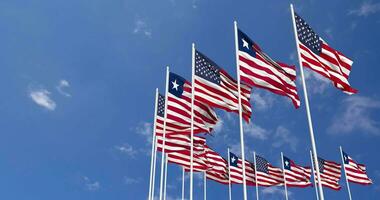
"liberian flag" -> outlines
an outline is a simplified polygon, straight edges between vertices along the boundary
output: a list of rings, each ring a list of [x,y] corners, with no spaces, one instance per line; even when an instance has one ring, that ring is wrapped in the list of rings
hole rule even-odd
[[[311,168],[309,167],[304,167],[297,165],[294,161],[290,159],[285,156],[283,156],[284,176],[285,174],[286,185],[290,187],[305,187],[312,186],[312,183],[310,182],[311,174]]]
[[[371,179],[368,176],[366,172],[366,166],[362,164],[359,164],[352,159],[348,154],[342,151],[343,153],[344,167],[346,172],[347,180],[350,182],[364,185],[368,185],[373,183]]]

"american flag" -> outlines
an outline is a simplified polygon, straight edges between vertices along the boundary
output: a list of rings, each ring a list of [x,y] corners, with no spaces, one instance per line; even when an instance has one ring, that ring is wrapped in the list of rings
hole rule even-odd
[[[225,159],[216,152],[210,148],[206,145],[205,147],[206,153],[206,162],[207,166],[206,177],[211,180],[224,184],[229,184],[228,179],[227,162]]]
[[[300,105],[300,100],[298,95],[296,86],[295,82],[296,76],[295,66],[289,66],[285,64],[272,60],[269,56],[262,51],[259,46],[250,39],[246,34],[239,30],[238,31],[238,58],[239,66],[240,70],[241,80],[252,86],[266,89],[276,94],[286,96],[290,98],[297,109]]]
[[[190,169],[191,160],[190,153],[192,152],[188,151],[180,151],[178,152],[169,153],[167,154],[168,160],[168,162],[177,164],[185,168],[186,169]],[[205,154],[204,151],[194,151],[193,164],[193,170],[196,172],[202,172],[207,170],[207,166],[205,158]]]
[[[239,112],[238,97],[238,88],[237,81],[232,78],[225,70],[221,68],[210,59],[200,52],[195,50],[195,84],[194,88],[195,92],[195,99],[201,102],[203,102],[213,107],[216,107],[225,110],[229,112]],[[243,107],[243,117],[248,123],[251,116],[251,112],[250,98],[251,88],[245,84],[241,84],[241,99]]]
[[[362,164],[359,164],[352,159],[347,153],[343,152],[344,167],[346,172],[346,177],[349,182],[365,185],[368,185],[373,183],[371,179],[368,176],[366,172],[366,166]]]
[[[290,187],[305,187],[312,186],[312,183],[310,182],[311,174],[311,168],[309,167],[303,167],[298,165],[292,160],[284,156],[283,155],[284,176],[285,174],[286,185]]]
[[[257,181],[258,185],[263,186],[274,186],[281,185],[284,183],[284,179],[282,170],[280,168],[272,166],[266,159],[260,156],[256,155],[256,169]]]
[[[321,181],[322,186],[327,187],[334,190],[340,190],[341,186],[339,185],[339,181],[341,177],[341,165],[335,162],[326,160],[319,157],[318,158],[319,169],[320,173]],[[316,172],[314,172],[314,176],[317,183],[318,183],[318,180]]]
[[[298,14],[294,13],[296,26],[297,35],[299,43],[298,47],[301,57],[302,65],[309,68],[323,76],[329,79],[333,82],[334,86],[346,93],[351,94],[355,93],[358,91],[351,87],[348,81],[348,79],[353,61],[348,58],[340,52],[336,50],[331,47],[317,34],[314,31]]]
[[[229,159],[229,170],[231,183],[238,184],[243,184],[243,173],[242,166],[243,164],[242,159],[241,159],[237,156],[234,154],[230,152]],[[249,161],[245,161],[246,179],[246,184],[249,185],[254,186],[255,184],[255,175],[253,166]]]

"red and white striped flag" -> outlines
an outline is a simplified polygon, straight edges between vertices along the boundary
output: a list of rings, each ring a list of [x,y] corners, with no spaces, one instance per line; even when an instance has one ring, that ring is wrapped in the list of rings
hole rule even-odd
[[[182,151],[190,151],[191,149],[191,143],[190,136],[188,135],[177,134],[174,134],[170,135],[166,135],[165,146],[165,153],[170,153]],[[204,151],[206,142],[205,138],[197,136],[194,136],[194,138],[193,147],[195,151]],[[163,138],[163,134],[159,133],[156,134],[157,150],[161,152],[162,152]]]
[[[300,100],[298,95],[296,86],[295,82],[296,76],[295,66],[289,66],[285,64],[272,60],[269,56],[262,51],[260,47],[249,38],[246,34],[239,30],[238,31],[238,59],[240,71],[241,80],[250,85],[253,86],[266,89],[276,94],[286,96],[290,98],[297,109],[300,105]]]
[[[341,186],[339,185],[339,181],[341,177],[341,165],[335,162],[322,159],[323,158],[318,157],[319,170],[320,172],[321,182],[322,186],[327,187],[334,190],[340,190]],[[316,183],[318,183],[318,179],[317,174],[318,173],[314,172],[314,176],[316,181]],[[313,161],[314,163],[314,158]]]
[[[229,168],[231,183],[238,184],[243,184],[243,173],[242,166],[243,164],[242,159],[241,159],[237,156],[234,154],[230,152],[229,159]],[[255,176],[254,169],[251,163],[247,161],[245,161],[246,183],[248,185],[255,186]]]
[[[198,51],[195,51],[195,83],[194,87],[195,93],[195,99],[201,102],[203,102],[213,107],[216,107],[227,111],[228,112],[239,112],[238,97],[238,88],[237,81],[232,78],[225,70],[221,68],[210,59]],[[251,109],[250,100],[251,88],[245,84],[241,84],[241,99],[243,107],[242,114],[243,112],[243,117],[248,123],[250,120],[252,111]]]
[[[206,177],[211,180],[224,184],[229,184],[228,179],[227,162],[225,159],[216,152],[210,148],[206,145],[205,147],[206,153],[206,162],[207,166]]]
[[[368,185],[373,183],[371,179],[368,176],[366,172],[366,168],[365,165],[361,164],[359,164],[353,160],[349,155],[344,152],[343,153],[344,166],[346,173],[347,177],[346,177],[349,182],[365,185]]]
[[[256,172],[257,178],[257,182],[259,186],[273,186],[282,185],[284,182],[284,177],[281,168],[275,167],[270,164],[267,160],[260,156],[256,156],[256,166],[257,174]]]
[[[351,94],[357,93],[357,90],[351,87],[348,81],[349,74],[350,74],[353,61],[348,58],[340,52],[336,50],[331,47],[317,34],[314,31],[306,22],[305,20],[295,13],[294,13],[297,32],[297,38],[299,42],[298,50],[300,51],[302,65],[309,68],[323,76],[329,79],[333,82],[334,86],[346,93]]]
[[[190,161],[191,163],[190,156],[191,151],[181,151],[177,152],[169,153],[167,154],[168,162],[177,164],[185,168],[186,169],[190,169]],[[193,156],[194,154],[193,163],[193,168],[194,172],[202,172],[207,170],[207,166],[205,158],[205,154],[204,151],[195,151],[194,149]]]
[[[284,176],[285,174],[286,185],[289,187],[305,187],[312,186],[312,184],[310,180],[311,176],[311,168],[309,167],[303,167],[298,165],[292,160],[284,156],[283,155]]]

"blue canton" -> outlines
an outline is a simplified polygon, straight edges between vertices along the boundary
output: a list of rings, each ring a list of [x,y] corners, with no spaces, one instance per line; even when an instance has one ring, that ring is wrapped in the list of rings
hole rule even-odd
[[[284,169],[289,170],[291,170],[291,160],[288,158],[284,156],[283,157],[284,164],[282,165],[284,165]]]
[[[254,42],[244,33],[242,31],[238,30],[238,43],[239,51],[242,51],[248,53],[250,56],[255,57],[256,57],[256,53],[253,47]]]
[[[318,55],[321,53],[322,47],[322,42],[320,39],[320,38],[313,30],[305,21],[304,19],[303,19],[295,13],[295,20],[296,24],[297,34],[299,41],[312,51],[314,53]]]
[[[234,154],[230,152],[230,162],[229,160],[230,166],[237,167],[238,165],[238,157]]]
[[[256,155],[256,168],[258,172],[263,172],[267,174],[269,173],[268,168],[268,164],[269,164],[267,160],[261,157]]]
[[[164,117],[165,109],[165,96],[160,94],[158,95],[157,110],[157,115],[161,117]]]
[[[198,51],[196,51],[195,54],[195,75],[201,77],[206,80],[219,85],[221,81],[220,74],[220,69],[214,62]]]
[[[185,79],[178,75],[170,72],[169,77],[169,83],[168,88],[169,88],[168,92],[174,95],[179,98],[182,98],[183,91],[184,87],[183,89],[185,83]]]
[[[349,160],[348,155],[347,153],[343,152],[343,156],[344,164],[349,164]]]

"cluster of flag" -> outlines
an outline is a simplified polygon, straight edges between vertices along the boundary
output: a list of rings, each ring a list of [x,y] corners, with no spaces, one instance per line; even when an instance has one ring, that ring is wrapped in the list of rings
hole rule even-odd
[[[289,98],[295,108],[299,108],[301,103],[297,90],[296,82],[296,69],[294,65],[290,65],[274,60],[255,42],[235,24],[235,36],[237,71],[238,76],[237,81],[225,70],[204,54],[193,47],[192,64],[192,80],[189,81],[177,74],[167,71],[165,95],[157,94],[156,99],[155,121],[152,154],[158,150],[167,156],[167,161],[182,166],[185,171],[205,172],[205,178],[224,184],[240,184],[266,187],[283,185],[287,187],[308,187],[313,185],[311,179],[313,174],[314,182],[335,190],[340,190],[341,165],[335,162],[311,156],[313,167],[297,165],[294,160],[282,155],[282,167],[275,167],[263,157],[255,155],[252,163],[244,157],[244,142],[242,142],[242,159],[228,150],[228,159],[224,158],[206,144],[206,138],[193,135],[201,133],[212,133],[219,120],[214,110],[216,108],[239,114],[241,124],[243,119],[249,124],[252,117],[251,99],[251,91],[253,87],[265,89],[276,94]],[[352,61],[341,53],[331,47],[296,13],[292,11],[297,47],[301,65],[314,71],[331,80],[334,86],[346,93],[353,94],[358,92],[350,86],[348,79],[351,69]],[[347,181],[362,184],[371,184],[372,182],[367,176],[365,166],[357,163],[345,153],[341,151]],[[154,183],[151,178],[149,199],[153,199],[154,195]],[[317,156],[315,149],[313,155]],[[162,195],[160,189],[160,200]]]

